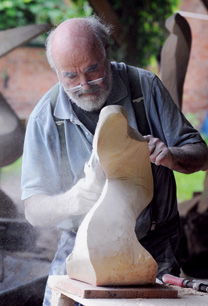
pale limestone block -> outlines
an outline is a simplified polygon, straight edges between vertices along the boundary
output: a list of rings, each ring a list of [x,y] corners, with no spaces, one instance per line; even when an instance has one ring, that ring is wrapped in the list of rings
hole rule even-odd
[[[153,196],[153,181],[151,167],[149,157],[149,151],[147,143],[140,133],[130,127],[128,123],[127,113],[121,106],[107,106],[101,112],[98,124],[96,130],[93,143],[93,150],[97,157],[101,166],[106,174],[106,181],[101,196],[86,216],[80,226],[77,235],[74,250],[68,257],[66,261],[67,273],[70,278],[80,280],[97,286],[106,285],[116,285],[147,284],[155,282],[157,270],[157,264],[150,254],[143,247],[138,241],[134,230],[137,217],[150,202]]]

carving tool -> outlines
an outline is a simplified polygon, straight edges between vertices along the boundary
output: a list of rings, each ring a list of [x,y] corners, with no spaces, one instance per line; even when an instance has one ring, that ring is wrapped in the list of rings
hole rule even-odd
[[[186,288],[191,288],[195,290],[208,293],[208,282],[201,280],[189,280],[184,278],[176,277],[172,275],[168,274],[164,274],[166,275],[163,275],[162,280],[165,284],[169,284],[178,286]]]

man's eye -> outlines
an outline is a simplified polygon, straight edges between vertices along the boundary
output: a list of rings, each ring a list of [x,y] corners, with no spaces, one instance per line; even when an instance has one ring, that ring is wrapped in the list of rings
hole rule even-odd
[[[92,69],[88,71],[89,76],[90,75],[93,75],[98,73],[98,69]]]
[[[65,77],[69,80],[75,80],[77,77],[77,75],[66,75]]]
[[[93,73],[94,72],[98,72],[100,70],[99,67],[100,66],[97,66],[91,69]]]
[[[97,71],[97,68],[92,68],[87,71],[89,72],[93,72]]]
[[[89,68],[85,71],[88,73],[94,73],[98,72],[99,68],[100,67],[96,64],[97,65],[91,65],[91,67],[87,67]]]

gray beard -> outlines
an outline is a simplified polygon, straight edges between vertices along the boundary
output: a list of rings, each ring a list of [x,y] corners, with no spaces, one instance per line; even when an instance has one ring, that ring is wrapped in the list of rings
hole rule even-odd
[[[84,110],[89,112],[101,109],[105,103],[112,89],[112,75],[111,71],[109,71],[108,88],[105,90],[101,88],[97,85],[95,85],[95,89],[100,91],[100,95],[97,99],[97,97],[92,97],[94,98],[81,96],[79,92],[75,93],[70,93],[68,92],[64,89],[68,97],[79,107]],[[96,98],[96,101],[92,101],[95,100]]]

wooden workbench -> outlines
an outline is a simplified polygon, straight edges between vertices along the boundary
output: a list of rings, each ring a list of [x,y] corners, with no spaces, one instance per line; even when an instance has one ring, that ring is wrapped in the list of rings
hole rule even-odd
[[[88,284],[81,283],[70,279],[66,276],[49,276],[49,285],[52,290],[52,297],[51,306],[73,306],[75,300],[85,306],[208,306],[208,293],[197,292],[192,289],[186,289],[177,287],[173,287],[177,289],[168,288],[168,289],[178,293],[170,293],[170,297],[175,295],[176,298],[150,298],[151,294],[153,297],[154,295],[153,291],[148,291],[150,292],[148,298],[131,298],[132,293],[130,288],[127,298],[110,297],[108,292],[112,289],[105,287],[106,292],[103,294],[107,296],[104,298],[90,298],[90,294],[89,291],[92,291]],[[95,292],[94,291],[93,295],[97,296],[101,293]],[[103,291],[103,286],[97,290],[99,291]],[[161,292],[161,288],[157,289]],[[82,297],[86,295],[89,297]],[[167,297],[169,293],[166,293]]]

